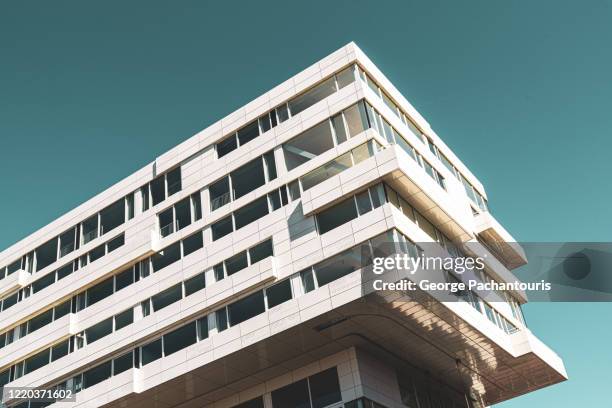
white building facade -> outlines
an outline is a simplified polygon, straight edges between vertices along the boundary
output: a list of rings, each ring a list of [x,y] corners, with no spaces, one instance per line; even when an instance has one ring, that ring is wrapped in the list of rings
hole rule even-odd
[[[462,293],[458,301],[440,301],[426,292],[368,290],[371,268],[364,253],[375,253],[381,242],[393,242],[411,252],[427,243],[449,253],[484,257],[487,268],[477,276],[483,281],[514,282],[513,269],[527,262],[521,248],[489,212],[484,187],[408,102],[355,44],[350,43],[159,157],[155,161],[21,241],[0,253],[0,386],[55,388],[75,392],[76,401],[35,402],[6,400],[7,407],[213,407],[217,408],[356,407],[464,408],[488,406],[567,379],[562,360],[527,329],[519,306],[527,301],[523,291],[501,292],[499,302],[488,302],[476,292]],[[448,279],[463,279],[448,270]]]

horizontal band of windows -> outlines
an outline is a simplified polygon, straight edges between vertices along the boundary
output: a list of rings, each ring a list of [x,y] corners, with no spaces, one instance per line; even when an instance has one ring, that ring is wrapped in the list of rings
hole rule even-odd
[[[158,223],[160,235],[161,237],[165,237],[190,225],[194,222],[202,218],[202,210],[200,193],[199,191],[185,198],[168,208],[158,214]]]
[[[125,238],[123,233],[114,238],[103,244],[102,244],[64,266],[38,279],[32,283],[17,291],[8,295],[0,300],[0,311],[4,311],[44,289],[77,271],[88,264],[97,260],[125,244]],[[3,346],[0,341],[0,348]]]
[[[100,211],[41,245],[4,267],[0,267],[0,281],[21,269],[31,274],[39,271],[55,262],[93,240],[110,232],[135,216],[135,193],[140,192],[142,200],[142,211],[148,210],[150,202],[155,204],[160,203],[173,194],[181,190],[181,168],[179,167],[163,174],[144,186],[109,205]]]
[[[279,124],[300,113],[311,106],[322,100],[355,81],[355,65],[351,65],[337,73],[315,85],[307,90],[245,125],[241,128],[215,145],[218,159],[222,157],[251,141]]]

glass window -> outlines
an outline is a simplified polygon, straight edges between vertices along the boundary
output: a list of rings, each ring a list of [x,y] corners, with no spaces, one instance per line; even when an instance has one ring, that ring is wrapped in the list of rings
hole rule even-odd
[[[279,192],[279,190],[274,190],[268,194],[268,197],[272,211],[274,211],[278,209],[282,206],[281,204],[281,200]]]
[[[308,387],[307,380],[305,379],[276,390],[272,392],[272,400],[273,408],[311,408]]]
[[[300,273],[303,289],[304,287],[304,292],[307,293],[315,289],[316,287],[314,279],[314,275],[312,269],[313,268],[308,268]]]
[[[36,271],[39,271],[57,260],[57,251],[58,241],[56,237],[52,239],[39,247],[35,249],[36,259]]]
[[[69,275],[73,273],[75,264],[76,263],[72,262],[62,267],[57,270],[57,280],[60,280]]]
[[[250,261],[251,265],[256,263],[268,257],[273,256],[273,249],[272,240],[271,239],[264,241],[249,249]]]
[[[177,242],[165,248],[160,252],[152,256],[153,271],[156,272],[165,267],[179,260],[181,256],[180,242]]]
[[[98,214],[97,214],[85,220],[82,224],[83,240],[84,244],[94,239],[98,236]]]
[[[71,305],[71,301],[70,299],[60,304],[54,308],[54,320],[56,320],[70,313]]]
[[[237,199],[252,191],[266,183],[262,159],[259,157],[247,163],[231,173],[231,179],[233,190],[234,199]]]
[[[149,184],[145,184],[141,189],[142,205],[142,210],[143,212],[149,209],[150,205],[150,203]]]
[[[69,350],[69,342],[70,341],[66,340],[62,342],[53,346],[51,352],[51,361],[54,361],[62,357],[67,355]]]
[[[266,293],[268,304],[268,308],[271,308],[292,299],[292,294],[290,278],[285,280],[266,289]]]
[[[217,328],[219,332],[227,329],[228,325],[227,313],[227,309],[225,307],[215,312],[215,316],[216,320]]]
[[[277,178],[277,174],[275,161],[274,152],[270,151],[263,155],[264,162],[265,162],[268,179],[268,182]]]
[[[355,78],[354,71],[355,66],[351,65],[336,74],[337,84],[338,82],[338,88],[341,89],[346,86],[353,82],[354,82]]]
[[[265,312],[265,307],[263,291],[259,291],[248,296],[229,305],[228,309],[230,325],[233,326],[260,314]]]
[[[211,203],[211,211],[221,207],[231,201],[231,197],[229,189],[229,177],[227,176],[213,183],[209,186],[209,191]]]
[[[76,239],[75,241],[76,233],[75,229],[74,227],[69,230],[65,232],[60,235],[60,258],[72,252],[75,248]]]
[[[150,187],[153,207],[158,204],[165,200],[165,178],[163,174],[154,179],[150,183]]]
[[[353,137],[369,128],[365,108],[363,102],[360,102],[344,110],[344,117],[345,117],[350,137]]]
[[[202,218],[201,196],[199,191],[191,195],[191,200],[193,207],[193,216],[194,220],[198,220]]]
[[[88,345],[100,339],[101,338],[106,336],[113,332],[113,318],[109,318],[85,330],[85,334]]]
[[[352,166],[350,152],[348,152],[327,163],[308,173],[301,178],[302,186],[305,191],[322,182],[338,174]]]
[[[52,272],[40,278],[32,283],[32,294],[36,293],[45,288],[49,286],[55,282],[56,276],[55,272]]]
[[[208,316],[203,317],[197,320],[198,339],[201,340],[208,338],[209,332],[208,320]]]
[[[312,408],[322,408],[342,400],[336,366],[332,368],[324,371],[310,377],[309,376],[310,391],[312,402]]]
[[[225,276],[224,271],[224,264],[222,263],[220,263],[213,266],[213,272],[215,276],[215,280],[218,281],[222,280]]]
[[[83,375],[83,389],[93,386],[111,377],[112,364],[110,360],[82,373]]]
[[[383,91],[382,94],[382,99],[383,101],[392,112],[396,115],[398,115],[398,108],[388,95]]]
[[[385,193],[382,184],[377,184],[369,189],[371,194],[372,201],[374,208],[378,208],[379,207],[384,203],[386,202],[385,197]]]
[[[122,272],[121,272],[115,276],[115,291],[118,291],[134,283],[134,277],[133,268],[131,267],[126,270]]]
[[[319,286],[325,285],[361,268],[362,264],[361,248],[358,246],[347,250],[324,261],[314,267]]]
[[[248,266],[247,255],[246,251],[243,251],[229,258],[225,262],[225,266],[228,277],[235,273],[247,267]]]
[[[148,364],[162,357],[162,342],[161,338],[149,343],[141,347],[141,365],[143,366]]]
[[[301,196],[300,185],[299,187],[299,182],[298,180],[294,180],[294,181],[288,184],[289,193],[292,201],[298,200]]]
[[[370,157],[374,154],[372,147],[369,143],[365,143],[353,149],[352,152],[355,163],[356,164],[357,164]]]
[[[235,211],[234,213],[236,229],[242,228],[242,227],[251,223],[259,219],[268,214],[269,211],[268,206],[267,198],[263,196],[249,204]]]
[[[177,284],[155,295],[150,299],[152,299],[153,309],[155,312],[172,304],[178,301],[182,298],[182,284]]]
[[[167,184],[168,196],[170,196],[177,192],[178,192],[182,189],[181,180],[181,168],[177,167],[167,173]]]
[[[233,407],[231,408],[264,408],[263,397],[259,397],[254,399],[240,404]]]
[[[177,231],[191,224],[191,210],[190,197],[188,197],[176,203],[174,207]]]
[[[356,198],[359,215],[362,215],[372,210],[372,205],[370,201],[370,198],[368,190],[365,191],[356,195]]]
[[[53,309],[50,309],[34,317],[29,321],[28,326],[28,333],[31,333],[49,324],[53,321]]]
[[[218,158],[220,158],[224,156],[237,148],[237,141],[236,136],[234,133],[233,135],[222,141],[218,143],[217,143],[216,147]]]
[[[340,144],[347,140],[347,135],[344,123],[342,116],[342,113],[340,113],[331,118],[332,122],[332,126],[333,126],[337,144]]]
[[[356,218],[357,214],[354,198],[351,197],[334,206],[321,212],[317,216],[317,220],[320,234],[323,234],[331,230]]]
[[[125,202],[124,197],[104,209],[100,212],[101,234],[105,234],[117,227],[121,225],[125,222]]]
[[[288,170],[291,170],[334,147],[333,139],[329,120],[327,120],[303,132],[283,145],[283,150]]]
[[[270,115],[271,114],[267,113],[265,115],[259,118],[259,124],[261,132],[263,133],[271,129],[272,125],[270,119]]]
[[[198,232],[184,239],[183,240],[183,249],[184,257],[188,255],[203,247],[203,235],[201,231]]]
[[[289,113],[288,109],[287,104],[283,104],[275,109],[277,114],[278,120],[281,123],[285,121],[289,118]]]
[[[242,146],[246,144],[255,138],[259,136],[259,131],[258,122],[259,121],[255,120],[244,127],[237,132],[238,141],[240,146]]]
[[[113,294],[113,277],[104,281],[88,289],[87,290],[87,305],[90,306],[100,301]]]
[[[301,95],[294,98],[288,102],[289,109],[293,117],[294,116],[332,94],[336,91],[336,85],[333,77],[324,81]]]
[[[101,244],[89,252],[89,262],[93,262],[99,259],[105,255],[106,253],[106,246],[105,244]]]
[[[412,146],[405,140],[403,136],[394,131],[395,135],[395,140],[399,147],[403,150],[410,156],[411,156],[413,160],[417,161],[417,158],[414,150]]]
[[[120,313],[115,316],[115,330],[118,330],[129,325],[133,323],[133,308],[130,308]]]
[[[164,356],[168,356],[189,346],[196,343],[197,339],[196,334],[196,323],[195,321],[186,325],[164,335],[163,343],[164,349]]]
[[[118,357],[113,360],[113,375],[117,375],[130,369],[133,368],[133,355],[132,351],[131,351],[119,357]]]
[[[18,295],[19,292],[16,292],[4,298],[2,302],[2,310],[6,310],[11,307],[17,303]]]
[[[184,282],[185,288],[185,296],[188,296],[196,292],[205,288],[206,287],[205,282],[205,273],[201,273],[189,279]]]
[[[24,375],[34,371],[48,364],[50,360],[50,348],[44,350],[25,360]]]
[[[107,242],[107,252],[110,252],[124,245],[124,235],[123,233],[118,236]]]

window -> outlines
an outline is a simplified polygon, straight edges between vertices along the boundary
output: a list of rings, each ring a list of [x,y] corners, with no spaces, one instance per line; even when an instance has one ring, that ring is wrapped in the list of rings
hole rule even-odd
[[[59,239],[60,241],[60,258],[70,253],[75,249],[76,237],[76,228],[74,227],[69,230],[61,234]]]
[[[274,391],[272,391],[272,402],[273,408],[311,408],[307,380],[304,379]]]
[[[125,241],[124,238],[124,234],[120,234],[120,235],[107,242],[107,252],[111,252],[116,249],[124,245]]]
[[[225,266],[228,277],[235,273],[247,267],[248,266],[247,255],[246,251],[243,251],[229,258],[225,262]]]
[[[237,199],[252,191],[266,183],[262,158],[258,157],[242,166],[231,173],[230,175],[232,183],[234,199]]]
[[[351,137],[353,137],[369,128],[368,123],[365,107],[363,102],[360,102],[344,110],[344,116],[346,120],[348,130]]]
[[[54,320],[56,320],[70,313],[71,304],[71,300],[69,299],[54,308]]]
[[[323,234],[357,217],[357,212],[353,196],[332,207],[323,211],[317,215],[317,221],[319,228],[319,233]]]
[[[106,252],[106,248],[105,244],[101,244],[93,249],[88,253],[89,255],[89,262],[93,262],[99,259],[104,256]]]
[[[294,98],[287,103],[292,116],[294,116],[337,91],[334,78],[333,77],[324,81],[301,95]]]
[[[336,366],[329,369],[312,376],[308,379],[310,386],[310,392],[312,400],[312,408],[322,408],[342,400]]]
[[[310,292],[317,288],[314,279],[314,275],[311,267],[299,273],[302,281],[302,285],[304,289],[305,293],[306,293]]]
[[[131,351],[119,357],[118,357],[113,360],[113,375],[117,375],[130,369],[133,368],[133,352]]]
[[[51,348],[51,361],[54,361],[58,359],[67,355],[69,351],[69,341],[67,340],[57,344]]]
[[[231,201],[229,181],[229,177],[227,176],[214,183],[209,186],[209,191],[211,206],[211,211],[215,210],[230,202]]]
[[[355,78],[355,76],[354,71],[355,67],[356,66],[352,65],[337,73],[336,76],[339,90],[353,82],[354,82]]]
[[[227,309],[228,308],[223,308],[215,312],[215,316],[218,332],[226,330],[228,326]]]
[[[175,210],[175,216],[176,220],[177,230],[179,230],[191,224],[191,210],[190,197],[188,197],[175,204],[174,208]]]
[[[171,304],[176,302],[182,298],[182,284],[177,284],[155,295],[150,299],[152,299],[153,309],[155,312]]]
[[[264,196],[243,207],[239,209],[234,212],[236,230],[242,227],[251,223],[259,219],[268,214],[269,211],[268,206],[267,197]]]
[[[216,147],[218,159],[226,155],[237,148],[237,142],[236,135],[234,134],[226,139],[218,143],[217,143]]]
[[[301,178],[302,186],[305,191],[318,184],[338,174],[352,166],[351,153],[348,152],[327,163],[308,173]]]
[[[32,294],[36,293],[45,288],[49,286],[55,282],[56,276],[55,272],[48,274],[41,278],[40,278],[32,283]]]
[[[55,238],[38,247],[35,251],[36,261],[36,271],[39,271],[57,260],[57,247],[58,243],[57,238]]]
[[[266,167],[267,177],[268,182],[277,178],[276,165],[273,151],[270,151],[263,155],[263,157],[264,163]]]
[[[254,399],[240,404],[233,407],[231,408],[264,408],[263,397],[259,397]]]
[[[198,339],[201,340],[208,338],[209,333],[208,318],[207,316],[204,317],[197,320]]]
[[[75,269],[75,266],[78,266],[78,264],[74,262],[72,262],[62,267],[57,270],[57,280],[60,280],[73,273]]]
[[[87,306],[90,306],[107,297],[113,294],[113,280],[114,279],[110,278],[86,290],[87,298]]]
[[[285,280],[266,289],[266,295],[268,304],[268,308],[274,307],[287,301],[292,299],[292,294],[290,278]]]
[[[178,192],[182,189],[181,180],[181,168],[177,167],[167,173],[166,178],[167,176],[167,185],[168,197]]]
[[[269,239],[249,249],[250,261],[251,265],[260,261],[268,257],[273,256],[273,250],[272,241],[273,240]]]
[[[127,326],[133,323],[133,308],[130,308],[121,313],[115,315],[115,331]]]
[[[25,360],[24,375],[34,371],[48,364],[50,360],[50,347],[44,350]]]
[[[283,149],[288,170],[291,170],[334,147],[333,137],[329,120],[327,120],[307,130],[284,144]]]
[[[237,135],[240,146],[242,146],[249,142],[258,136],[259,136],[259,129],[257,120],[248,124],[237,132]]]
[[[31,333],[49,324],[53,321],[53,309],[50,309],[34,317],[29,321],[28,326],[28,333]]]
[[[153,271],[156,272],[166,267],[179,260],[181,256],[180,242],[177,242],[165,248],[160,252],[152,256]]]
[[[188,296],[196,292],[205,288],[206,287],[205,282],[205,273],[201,273],[189,279],[184,282],[185,290],[185,296]]]
[[[88,370],[83,373],[83,389],[85,389],[95,385],[111,377],[112,365],[111,361],[108,361]]]
[[[323,261],[314,268],[319,286],[323,286],[348,274],[359,269],[363,266],[361,250],[361,246],[356,246]]]
[[[196,322],[194,321],[163,336],[164,356],[168,356],[189,346],[196,343],[197,339],[196,332]]]
[[[212,237],[213,241],[223,237],[231,233],[233,230],[232,216],[231,215],[222,219],[211,225]]]
[[[134,277],[133,268],[131,267],[126,270],[120,273],[115,276],[115,291],[118,291],[134,283]]]
[[[236,325],[255,316],[265,312],[265,307],[263,291],[259,291],[233,303],[228,306],[229,320],[231,326]]]
[[[164,175],[162,175],[157,177],[150,182],[150,187],[152,199],[152,204],[154,206],[164,201],[166,197],[165,192],[165,179]]]
[[[109,318],[85,330],[85,335],[88,345],[100,339],[101,338],[106,336],[113,332],[113,318]]]
[[[126,199],[122,198],[104,209],[100,212],[101,234],[104,234],[123,224],[125,221],[125,200]]]
[[[161,338],[149,343],[141,347],[141,365],[143,366],[148,364],[162,357],[162,342]]]
[[[201,231],[200,231],[182,240],[183,246],[183,253],[185,257],[190,254],[203,247],[203,235]]]

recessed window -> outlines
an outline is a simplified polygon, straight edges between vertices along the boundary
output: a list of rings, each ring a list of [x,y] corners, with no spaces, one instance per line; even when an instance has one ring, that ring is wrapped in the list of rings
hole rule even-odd
[[[84,244],[98,237],[98,214],[97,214],[85,220],[82,224],[83,242]]]
[[[153,309],[154,311],[158,311],[163,308],[171,304],[176,302],[182,298],[182,284],[177,284],[152,297]]]
[[[227,176],[219,180],[209,186],[209,191],[211,206],[211,211],[215,210],[230,202],[231,200],[230,190],[229,183],[229,177]]]
[[[107,253],[112,251],[124,245],[125,241],[124,236],[124,234],[120,234],[120,235],[107,242]]]
[[[240,146],[242,146],[249,142],[258,136],[259,136],[259,129],[257,120],[248,124],[237,132],[237,136],[239,141]]]
[[[312,402],[312,408],[322,408],[342,400],[337,371],[335,367],[309,377],[310,391]]]
[[[129,325],[133,323],[133,308],[130,308],[121,313],[117,314],[115,317],[115,330],[118,330]]]
[[[183,240],[183,249],[184,257],[188,255],[203,247],[203,235],[201,231],[199,231],[184,239]]]
[[[233,198],[237,199],[252,191],[266,183],[262,158],[258,157],[242,166],[231,173],[231,177],[233,190]]]
[[[353,197],[351,197],[328,209],[323,211],[317,215],[317,220],[319,227],[320,234],[323,234],[357,217],[357,212],[355,202]]]
[[[167,185],[168,197],[182,190],[181,175],[181,169],[182,168],[178,167],[168,172],[166,176],[167,180]]]
[[[88,307],[107,297],[113,294],[113,280],[114,279],[110,278],[92,287],[87,290],[87,301]]]
[[[289,101],[288,104],[292,116],[294,116],[337,91],[336,90],[335,80],[333,77],[324,81],[313,88]]]
[[[105,255],[106,253],[106,246],[105,244],[101,244],[93,249],[89,252],[89,262],[93,262],[99,259]]]
[[[229,305],[228,309],[230,325],[233,326],[260,314],[265,312],[265,307],[263,291],[259,291],[246,297]]]
[[[194,321],[163,336],[164,355],[168,356],[189,346],[196,343],[197,339],[196,332],[196,322]]]
[[[351,137],[355,136],[369,128],[368,123],[365,107],[363,102],[360,102],[344,110],[344,116],[346,120],[348,130]]]
[[[251,264],[254,264],[268,257],[273,256],[273,249],[272,240],[271,239],[264,241],[249,249],[250,261]]]
[[[47,287],[54,283],[56,277],[55,272],[48,274],[41,278],[40,278],[32,283],[32,293],[34,294]]]
[[[361,248],[357,246],[325,260],[317,265],[315,269],[316,276],[319,286],[325,285],[361,268],[363,264],[362,257]]]
[[[58,242],[57,238],[55,238],[38,247],[35,251],[36,261],[36,271],[39,271],[57,260],[57,249]]]
[[[237,142],[236,135],[234,134],[226,139],[218,143],[217,143],[216,147],[218,158],[220,158],[226,155],[237,148]]]
[[[248,266],[247,255],[246,251],[243,251],[229,258],[225,262],[225,266],[228,277],[235,273],[247,267]]]
[[[124,197],[104,209],[100,212],[101,234],[105,234],[124,223],[125,221],[125,202]]]
[[[283,144],[283,150],[288,170],[291,170],[327,151],[334,147],[333,137],[329,120],[326,120],[302,133],[298,136]]]
[[[58,359],[67,355],[69,351],[69,342],[70,341],[66,340],[52,347],[51,354],[51,361],[54,361]]]
[[[83,373],[83,389],[93,386],[111,377],[112,366],[111,361],[108,361],[88,370]]]
[[[146,365],[162,357],[162,342],[161,338],[149,343],[141,347],[141,360],[142,366]]]
[[[232,216],[231,215],[222,219],[211,225],[212,237],[213,241],[218,239],[231,233],[233,230]]]
[[[205,273],[201,273],[189,279],[184,282],[185,288],[185,296],[188,296],[196,292],[205,288]]]
[[[54,308],[54,319],[56,320],[70,313],[71,304],[71,300],[69,299]]]
[[[272,402],[273,408],[311,408],[307,380],[304,379],[274,391],[272,391]]]
[[[118,291],[134,283],[134,277],[133,268],[131,267],[126,270],[120,273],[115,276],[115,290]]]
[[[76,263],[72,262],[62,267],[57,270],[57,280],[60,280],[73,273],[75,268],[75,264]]]
[[[49,324],[53,321],[53,309],[50,309],[32,318],[28,323],[28,333],[31,333]]]
[[[158,204],[165,200],[166,197],[165,192],[165,178],[163,174],[154,179],[150,183],[150,187],[153,207]]]
[[[292,299],[292,294],[290,278],[285,280],[266,289],[266,293],[268,304],[268,308],[271,308]]]
[[[44,350],[25,360],[24,374],[27,374],[36,370],[48,364],[50,360],[50,347]]]
[[[87,340],[87,344],[90,344],[112,333],[113,329],[113,318],[109,318],[85,330],[85,335]]]
[[[153,255],[152,259],[153,271],[156,272],[166,267],[179,260],[181,256],[180,242],[177,242],[165,248],[160,252]]]
[[[351,65],[336,74],[337,84],[338,82],[338,88],[341,89],[349,84],[354,82],[355,78],[355,76],[354,72],[355,66]]]
[[[251,223],[267,215],[269,211],[268,206],[267,197],[263,196],[249,204],[235,211],[234,213],[236,229],[242,228],[242,227]]]
[[[113,375],[117,375],[130,369],[133,368],[133,352],[131,351],[119,357],[118,357],[113,360]]]

